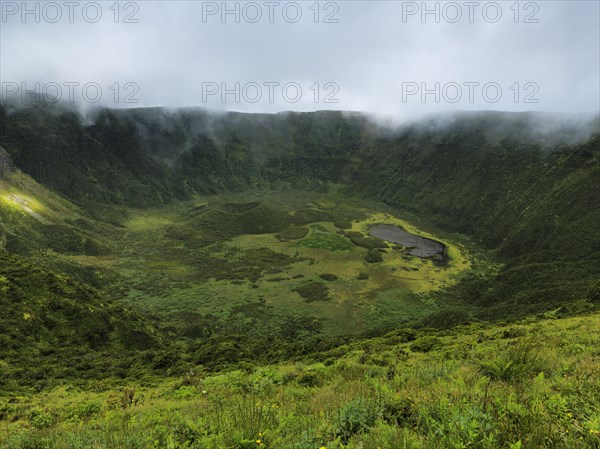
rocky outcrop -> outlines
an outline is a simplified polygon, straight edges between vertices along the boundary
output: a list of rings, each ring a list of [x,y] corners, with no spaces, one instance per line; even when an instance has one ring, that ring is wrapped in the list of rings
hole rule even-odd
[[[9,154],[0,146],[0,180],[7,176],[11,174],[15,171],[15,166]]]

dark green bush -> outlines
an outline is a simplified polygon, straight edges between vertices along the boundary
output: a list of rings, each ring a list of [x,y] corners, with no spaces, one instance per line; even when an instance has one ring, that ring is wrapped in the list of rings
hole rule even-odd
[[[318,281],[313,281],[299,287],[295,289],[307,302],[318,301],[326,301],[330,299],[328,293],[328,289],[326,285],[322,282]]]
[[[334,281],[338,279],[338,276],[335,275],[331,273],[324,273],[320,275],[320,278],[327,281]]]
[[[370,237],[365,237],[361,232],[353,231],[345,232],[345,236],[355,245],[368,249],[383,248],[387,248],[388,246],[383,240],[377,239]]]
[[[347,220],[340,219],[335,221],[334,220],[334,224],[337,228],[342,229],[350,229],[352,228],[352,224],[351,221]]]
[[[417,419],[418,413],[413,401],[409,398],[405,397],[393,397],[385,400],[383,407],[383,419],[389,423],[399,426],[406,427],[413,425]]]
[[[418,339],[413,343],[412,343],[410,347],[412,351],[417,352],[429,352],[442,346],[443,346],[442,341],[438,338],[434,336],[425,336]]]
[[[424,327],[441,328],[451,328],[458,325],[470,323],[471,317],[467,311],[460,309],[455,309],[453,310],[444,310],[432,313],[423,319],[422,324]]]
[[[291,225],[280,232],[276,234],[276,238],[282,241],[302,239],[307,235],[309,231],[307,227],[297,226]]]
[[[370,263],[377,263],[383,261],[383,258],[381,252],[376,249],[370,249],[365,257],[365,260]]]

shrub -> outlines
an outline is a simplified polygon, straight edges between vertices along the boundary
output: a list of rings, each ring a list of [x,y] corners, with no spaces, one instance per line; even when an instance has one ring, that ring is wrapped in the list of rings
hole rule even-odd
[[[366,237],[360,232],[353,231],[345,232],[345,236],[355,245],[368,249],[387,248],[388,246],[383,240],[377,239],[370,237]]]
[[[511,327],[511,328],[503,330],[501,334],[501,338],[506,339],[511,339],[520,337],[525,336],[526,332],[525,329],[516,327]]]
[[[444,310],[433,313],[424,318],[422,322],[423,326],[435,328],[451,328],[463,324],[468,324],[471,320],[471,316],[467,311],[459,309],[453,310]]]
[[[338,413],[338,420],[335,432],[337,437],[340,437],[343,442],[347,443],[350,437],[355,434],[368,430],[376,421],[381,415],[381,407],[372,401],[369,401],[363,398],[359,398],[349,402],[342,406]]]
[[[417,352],[421,352],[425,353],[443,346],[442,341],[438,338],[434,336],[425,336],[418,339],[413,343],[412,343],[410,347],[412,351]]]
[[[308,234],[309,230],[305,227],[291,225],[275,235],[280,241],[295,240],[304,238]]]
[[[297,383],[303,386],[312,388],[322,386],[324,382],[323,374],[319,372],[313,371],[303,371],[296,379]]]
[[[549,371],[549,366],[539,347],[535,345],[533,341],[529,340],[525,340],[509,346],[507,350],[500,352],[497,356],[490,360],[480,360],[480,372],[494,380],[511,381],[516,381],[521,380],[527,377],[532,377],[543,371]]]
[[[326,285],[322,282],[318,281],[314,281],[303,285],[295,289],[307,302],[318,301],[326,301],[330,299],[328,295],[328,289]]]
[[[376,249],[370,249],[365,257],[365,260],[370,263],[377,263],[383,261],[383,258],[381,252],[380,252]]]
[[[52,415],[46,412],[39,409],[32,409],[29,414],[29,419],[32,426],[37,429],[44,429],[49,427],[53,424],[53,419]]]
[[[136,393],[136,389],[132,387],[125,387],[118,393],[112,393],[107,400],[108,408],[121,408],[125,409],[131,406],[142,404],[144,402],[144,398],[142,394]]]
[[[180,400],[189,399],[197,395],[197,389],[193,386],[182,386],[173,392],[173,397],[176,399]]]
[[[338,279],[338,276],[334,275],[336,274],[328,273],[324,273],[320,275],[320,278],[327,281],[334,281]]]
[[[334,224],[337,228],[342,229],[350,229],[352,228],[352,224],[351,221],[347,220],[340,219],[335,221],[334,220]]]
[[[101,410],[101,404],[97,402],[87,402],[79,404],[74,410],[72,410],[68,415],[69,418],[72,419],[80,420],[91,417],[91,416],[100,412]]]
[[[384,420],[391,424],[399,426],[404,426],[414,424],[418,416],[418,412],[415,407],[413,402],[410,398],[402,397],[393,397],[385,400],[383,407],[383,416]]]
[[[411,328],[404,328],[399,330],[398,330],[393,333],[393,338],[397,339],[396,342],[401,343],[405,343],[410,342],[415,340],[417,336],[417,331]]]

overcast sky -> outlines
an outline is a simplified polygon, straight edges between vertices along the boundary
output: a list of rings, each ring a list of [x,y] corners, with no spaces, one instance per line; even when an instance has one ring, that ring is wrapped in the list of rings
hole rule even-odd
[[[600,1],[473,2],[401,2],[389,1],[287,2],[227,2],[174,1],[104,2],[30,2],[25,12],[22,3],[2,0],[0,74],[3,98],[20,98],[23,87],[67,100],[116,107],[149,106],[200,106],[211,109],[266,112],[331,109],[355,110],[403,118],[425,113],[459,109],[532,110],[571,112],[594,112],[600,110]],[[424,5],[430,12],[423,17]]]

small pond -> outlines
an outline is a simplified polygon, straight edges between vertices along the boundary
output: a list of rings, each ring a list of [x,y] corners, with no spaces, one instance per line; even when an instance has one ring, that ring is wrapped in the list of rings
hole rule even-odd
[[[445,244],[426,238],[412,234],[395,225],[383,224],[379,224],[370,228],[369,234],[374,237],[401,245],[405,247],[409,248],[409,254],[420,257],[431,257],[435,256],[444,257]]]

